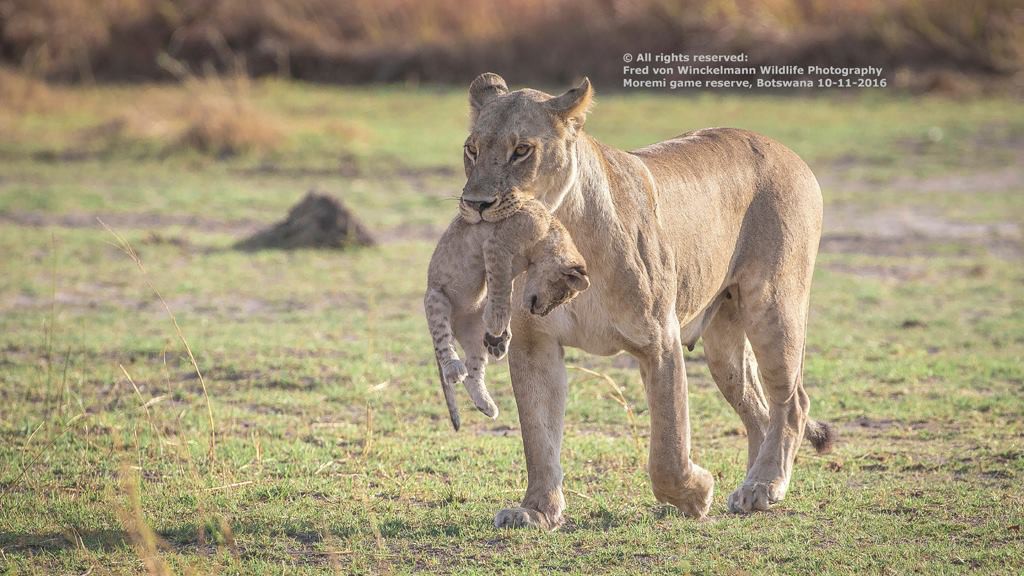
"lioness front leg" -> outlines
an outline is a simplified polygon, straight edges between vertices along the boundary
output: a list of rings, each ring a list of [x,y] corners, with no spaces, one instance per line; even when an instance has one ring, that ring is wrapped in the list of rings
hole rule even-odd
[[[688,411],[687,382],[684,368],[682,346],[677,332],[666,328],[666,333],[648,354],[639,358],[642,376],[646,390],[651,419],[651,434],[648,469],[655,497],[660,501],[674,505],[685,515],[703,519],[712,503],[714,481],[710,473],[690,460],[690,427]]]
[[[529,526],[552,530],[560,526],[565,503],[562,491],[562,473],[560,458],[567,380],[562,348],[554,338],[544,334],[524,332],[517,315],[512,319],[518,335],[510,350],[509,365],[512,384],[519,414],[528,474],[528,488],[520,506],[499,511],[495,516],[494,525],[498,528],[513,528]]]

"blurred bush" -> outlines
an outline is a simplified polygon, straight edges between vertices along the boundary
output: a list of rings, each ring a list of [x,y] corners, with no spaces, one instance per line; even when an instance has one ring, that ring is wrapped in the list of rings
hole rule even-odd
[[[1010,78],[1022,71],[1024,9],[1018,0],[432,0],[206,0],[0,0],[0,59],[38,77],[70,81],[155,79],[174,76],[160,62],[161,53],[185,65],[194,73],[230,70],[241,61],[249,75],[278,74],[307,80],[345,83],[412,81],[465,83],[482,70],[497,70],[520,82],[565,83],[584,73],[614,85],[620,80],[623,52],[749,53],[753,64],[875,65],[919,75],[943,71],[998,78]]]

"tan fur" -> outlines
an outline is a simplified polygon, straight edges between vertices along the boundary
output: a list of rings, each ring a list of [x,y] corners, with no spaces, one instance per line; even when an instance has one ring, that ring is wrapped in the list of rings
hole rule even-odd
[[[499,410],[485,387],[484,375],[488,352],[497,359],[504,357],[511,334],[509,329],[513,280],[523,272],[527,272],[524,305],[534,314],[545,315],[558,306],[569,301],[589,286],[584,260],[576,249],[568,233],[540,202],[528,199],[520,203],[516,212],[496,223],[480,221],[479,215],[454,220],[440,239],[430,262],[424,305],[429,328],[432,336],[441,383],[453,427],[458,431],[460,422],[455,396],[455,384],[463,382],[477,408],[494,419]],[[468,358],[464,365],[455,348],[457,339]]]
[[[509,350],[510,373],[520,416],[529,482],[521,506],[498,512],[494,525],[502,527],[529,525],[550,529],[561,525],[564,506],[559,458],[567,384],[562,349],[570,345],[601,356],[627,351],[638,359],[651,415],[649,472],[655,497],[694,517],[704,517],[712,501],[713,477],[690,459],[690,429],[683,350],[702,338],[712,377],[747,427],[749,454],[746,478],[729,498],[729,509],[736,512],[763,510],[783,498],[789,486],[795,454],[805,433],[826,448],[829,429],[808,419],[809,402],[802,383],[804,342],[811,277],[821,231],[822,201],[817,181],[803,161],[783,145],[751,132],[732,129],[703,129],[628,153],[604,146],[582,131],[594,95],[588,80],[558,98],[529,88],[510,92],[501,77],[490,73],[475,80],[470,91],[472,124],[465,159],[467,178],[460,210],[468,218],[478,211],[485,221],[499,221],[527,199],[540,199],[566,227],[587,263],[593,288],[543,319],[517,310],[511,319],[516,338]],[[518,159],[513,151],[523,141],[533,146],[530,156]]]

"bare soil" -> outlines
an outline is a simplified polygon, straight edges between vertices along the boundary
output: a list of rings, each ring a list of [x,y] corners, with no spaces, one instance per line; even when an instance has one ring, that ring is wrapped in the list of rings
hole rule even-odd
[[[950,246],[966,255],[983,251],[1002,258],[1015,258],[1024,252],[1024,235],[1020,224],[1014,222],[974,223],[955,220],[908,207],[895,207],[872,211],[850,206],[829,206],[825,211],[824,231],[820,248],[822,252],[895,256],[925,256],[948,251]]]

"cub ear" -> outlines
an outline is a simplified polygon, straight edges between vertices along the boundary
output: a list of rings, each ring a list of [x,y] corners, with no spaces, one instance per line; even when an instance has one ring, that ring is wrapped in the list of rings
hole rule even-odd
[[[551,98],[545,104],[551,111],[561,118],[574,129],[582,128],[593,102],[594,91],[588,78],[584,77],[581,83],[576,87],[571,89],[559,96]]]
[[[471,84],[469,90],[469,97],[471,112],[471,119],[475,122],[479,112],[486,103],[494,97],[506,94],[508,93],[508,88],[504,79],[500,76],[490,72],[479,75]]]
[[[585,265],[574,265],[563,270],[563,274],[567,283],[571,289],[581,292],[589,288],[590,282]]]

